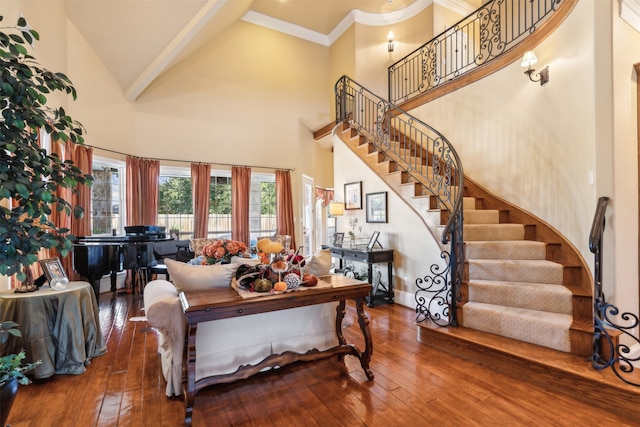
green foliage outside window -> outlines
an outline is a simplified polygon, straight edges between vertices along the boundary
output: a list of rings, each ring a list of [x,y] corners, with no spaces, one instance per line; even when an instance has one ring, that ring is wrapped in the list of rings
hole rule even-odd
[[[276,211],[276,199],[275,182],[261,182],[261,214],[266,215],[275,215]]]
[[[191,179],[187,177],[161,177],[159,189],[158,214],[193,214],[192,199],[192,186]]]
[[[221,177],[211,177],[210,184],[210,199],[209,212],[210,214],[229,215],[231,214],[231,177]]]

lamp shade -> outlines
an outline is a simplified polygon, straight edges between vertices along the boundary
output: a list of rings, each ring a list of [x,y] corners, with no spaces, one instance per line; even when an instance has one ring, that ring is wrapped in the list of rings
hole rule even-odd
[[[329,215],[333,217],[334,216],[342,216],[344,213],[344,208],[345,206],[343,202],[330,202],[329,205]]]
[[[537,62],[537,58],[534,52],[532,51],[528,51],[524,54],[523,59],[521,65],[523,67],[529,67]]]

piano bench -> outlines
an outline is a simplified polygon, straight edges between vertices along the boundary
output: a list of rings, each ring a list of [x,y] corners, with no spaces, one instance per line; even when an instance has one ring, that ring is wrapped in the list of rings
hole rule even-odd
[[[167,281],[170,281],[170,278],[169,273],[165,264],[157,264],[157,265],[150,267],[150,273],[158,275],[161,274],[165,275]]]

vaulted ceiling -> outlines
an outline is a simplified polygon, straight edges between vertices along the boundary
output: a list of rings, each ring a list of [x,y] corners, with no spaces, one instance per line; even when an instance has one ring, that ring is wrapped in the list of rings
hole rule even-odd
[[[122,88],[129,100],[135,100],[155,78],[211,40],[235,22],[242,20],[267,27],[328,46],[352,23],[361,19],[377,22],[381,25],[410,17],[434,2],[445,3],[450,7],[458,7],[462,11],[481,0],[143,0],[63,0],[68,18],[88,42]]]

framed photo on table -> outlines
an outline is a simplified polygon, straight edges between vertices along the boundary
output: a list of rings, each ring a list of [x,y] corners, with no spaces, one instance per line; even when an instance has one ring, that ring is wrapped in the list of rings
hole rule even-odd
[[[367,246],[367,250],[369,251],[373,250],[374,247],[377,243],[382,249],[382,245],[377,241],[380,233],[379,231],[375,231],[372,236]]]
[[[348,210],[358,209],[362,209],[362,180],[357,182],[344,184],[344,191],[345,209]]]
[[[61,263],[59,258],[52,258],[39,261],[45,276],[48,282],[51,283],[53,279],[59,279],[68,280],[67,275]]]
[[[334,243],[334,247],[342,247],[344,238],[344,233],[342,232],[338,233],[335,233]]]
[[[368,193],[366,196],[366,222],[371,223],[388,223],[387,214],[387,192],[379,192],[377,193]]]

